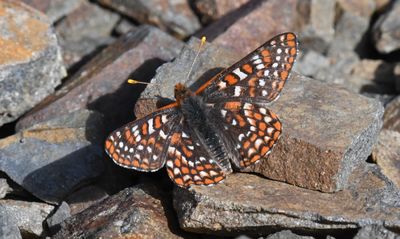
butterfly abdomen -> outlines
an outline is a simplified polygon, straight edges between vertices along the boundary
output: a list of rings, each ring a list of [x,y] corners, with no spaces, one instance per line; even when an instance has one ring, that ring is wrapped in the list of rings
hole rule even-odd
[[[181,104],[181,109],[184,116],[185,123],[187,123],[190,129],[192,129],[191,133],[196,135],[200,140],[200,142],[204,144],[213,160],[215,160],[224,170],[228,172],[232,171],[228,156],[227,150],[222,141],[214,125],[217,122],[210,122],[210,119],[207,115],[207,109],[205,104],[200,97],[196,96],[191,96],[184,100],[182,106]]]

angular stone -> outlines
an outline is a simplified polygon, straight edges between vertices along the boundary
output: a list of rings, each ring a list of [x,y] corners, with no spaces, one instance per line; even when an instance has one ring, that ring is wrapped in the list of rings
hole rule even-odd
[[[200,17],[201,22],[204,24],[208,24],[215,21],[220,18],[228,14],[233,14],[237,11],[240,11],[240,7],[251,1],[247,0],[239,0],[235,1],[223,0],[196,0],[192,2],[196,12]]]
[[[372,158],[378,165],[382,169],[382,173],[388,177],[400,190],[400,132],[393,131],[389,130],[382,130],[379,135],[378,142],[374,147],[372,154]]]
[[[8,184],[6,179],[4,178],[0,178],[0,199],[4,198],[7,194],[8,193],[12,190]]]
[[[338,4],[339,7],[344,11],[350,12],[365,18],[370,18],[376,9],[377,5],[376,0],[336,0]]]
[[[289,230],[284,230],[273,234],[266,237],[266,239],[314,239],[314,237],[308,236],[302,236],[295,234]]]
[[[157,26],[163,30],[167,31],[182,37],[189,35],[193,33],[200,28],[200,24],[197,18],[189,6],[189,2],[180,0],[176,1],[168,0],[169,1],[161,0],[146,0],[124,1],[99,0],[97,1],[105,6],[110,7],[135,20],[141,23],[148,24],[152,24]]]
[[[141,185],[137,188],[128,188],[94,205],[88,209],[68,219],[62,225],[62,229],[52,238],[74,238],[78,237],[89,238],[182,238],[178,230],[178,226],[175,222],[176,219],[171,210],[166,207],[169,203],[165,196],[156,187],[148,185],[146,186]]]
[[[0,64],[0,126],[14,120],[30,109],[36,104],[53,92],[55,87],[60,84],[62,78],[66,75],[56,37],[46,16],[41,13],[22,3],[17,1],[6,0],[0,2],[0,43],[1,47]]]
[[[181,228],[187,231],[212,234],[229,235],[242,233],[248,235],[262,235],[271,231],[283,228],[304,233],[312,231],[320,233],[337,232],[345,230],[353,230],[363,226],[374,224],[383,225],[392,230],[400,230],[400,205],[398,200],[400,193],[393,186],[380,172],[376,166],[363,163],[352,174],[349,187],[342,191],[334,193],[323,193],[300,188],[283,183],[265,179],[254,175],[239,173],[229,175],[224,183],[211,187],[194,186],[191,190],[182,189],[177,187],[174,193],[174,207],[177,213]]]
[[[297,58],[296,62],[293,69],[294,70],[299,73],[306,76],[313,77],[318,71],[318,69],[324,68],[328,68],[330,65],[328,58],[321,54],[313,50],[308,51],[298,55]]]
[[[53,231],[57,230],[61,223],[65,220],[71,216],[70,209],[69,205],[65,202],[63,201],[51,216],[49,216],[46,220],[46,222],[50,230]]]
[[[93,3],[87,2],[83,2],[80,6],[57,23],[55,28],[59,39],[60,45],[63,51],[63,57],[65,64],[69,67],[85,58],[85,60],[94,54],[93,52],[97,50],[98,48],[107,46],[115,40],[111,35],[114,27],[120,18],[119,15],[108,10],[104,9]]]
[[[86,120],[93,123],[87,125],[59,126],[56,124],[45,127],[25,130],[1,140],[0,143],[0,171],[4,172],[14,181],[34,195],[44,201],[52,203],[58,203],[69,193],[81,184],[98,176],[103,170],[103,144],[102,140],[104,136],[103,128],[101,119],[94,120],[90,119]]]
[[[11,239],[22,239],[22,237],[16,222],[15,221],[12,217],[8,215],[3,206],[0,205],[0,238]]]
[[[12,221],[15,222],[24,238],[35,236],[36,237],[42,236],[45,231],[43,226],[43,222],[50,213],[54,208],[53,206],[44,203],[32,202],[19,201],[11,200],[0,200],[0,214],[6,215],[11,218]]]
[[[96,186],[89,186],[81,189],[73,193],[66,198],[66,202],[67,202],[69,206],[71,211],[71,215],[74,215],[81,212],[92,205],[108,197],[108,194],[102,189]]]
[[[137,29],[137,26],[133,23],[130,21],[126,19],[121,19],[118,23],[114,28],[113,32],[118,35],[123,35],[129,32],[129,31],[133,31],[133,30]]]
[[[332,40],[334,36],[335,30],[334,31],[335,13],[336,1],[329,1],[307,0],[298,1],[298,7],[297,7],[299,16],[298,20],[301,26],[299,32],[303,49],[311,49],[320,53],[325,52],[328,46]]]
[[[359,162],[366,160],[370,154],[382,123],[383,108],[379,102],[350,92],[335,85],[324,83],[301,76],[293,72],[291,77],[283,90],[280,98],[269,106],[279,117],[283,125],[283,134],[280,140],[267,160],[263,160],[254,167],[249,169],[271,178],[306,188],[330,192],[343,189],[351,172]],[[195,50],[186,48],[174,62],[166,64],[159,68],[153,82],[157,83],[146,88],[136,106],[135,112],[138,117],[144,116],[156,108],[157,97],[166,98],[172,98],[174,85],[186,78],[187,72],[181,69],[189,69],[195,55]],[[235,58],[223,49],[207,44],[203,49],[194,68],[193,74],[185,84],[189,86],[201,75],[200,79],[190,88],[195,89],[199,83],[210,78],[215,67],[225,67],[233,63]],[[198,44],[192,42],[192,48],[196,49]]]
[[[38,122],[53,118],[56,115],[60,113],[61,108],[65,114],[81,109],[88,108],[97,110],[105,115],[105,120],[109,129],[114,129],[133,119],[133,106],[137,96],[143,87],[137,85],[133,86],[126,83],[127,78],[138,79],[142,81],[148,81],[154,74],[156,68],[165,61],[170,60],[178,54],[183,44],[170,36],[155,28],[147,26],[140,26],[137,31],[130,32],[122,37],[103,51],[84,66],[74,75],[70,79],[63,87],[29,114],[28,114],[19,121],[19,127],[24,129],[26,125],[33,125]]]
[[[400,64],[396,64],[396,65],[394,69],[395,80],[396,88],[397,92],[400,93]]]
[[[49,18],[51,22],[55,22],[56,21],[62,17],[69,14],[70,13],[80,6],[85,1],[83,0],[71,0],[67,1],[61,0],[21,0],[25,3],[29,5],[46,14]]]
[[[353,239],[370,239],[374,238],[379,239],[379,238],[392,239],[396,239],[400,238],[400,234],[391,231],[380,225],[369,225],[361,228]]]
[[[400,132],[400,96],[398,96],[395,98],[386,105],[383,120],[383,128]]]
[[[382,53],[389,53],[396,50],[400,48],[400,19],[397,17],[400,13],[400,1],[395,1],[390,9],[384,14],[382,14],[376,22],[372,30],[373,34],[373,39],[375,42],[375,46],[378,51]]]
[[[285,1],[273,0],[267,1],[252,1],[239,11],[239,13],[220,20],[210,25],[203,30],[196,34],[196,36],[207,36],[208,40],[219,45],[223,48],[239,53],[239,56],[244,56],[248,53],[268,40],[276,34],[289,31],[293,31],[295,28],[297,14],[296,13],[297,0],[289,0]]]

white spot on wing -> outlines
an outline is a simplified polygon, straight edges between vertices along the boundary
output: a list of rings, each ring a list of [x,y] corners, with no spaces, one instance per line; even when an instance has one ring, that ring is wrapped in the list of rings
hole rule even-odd
[[[260,79],[259,82],[260,87],[261,86],[265,86],[265,80],[264,79]]]
[[[151,134],[154,132],[153,123],[153,118],[152,118],[148,120],[149,130],[148,128],[148,133]]]
[[[225,117],[227,113],[227,111],[223,109],[221,111],[222,116]]]
[[[242,141],[245,136],[244,134],[240,134],[238,137],[239,141]]]
[[[247,74],[243,73],[239,68],[237,68],[232,72],[235,74],[241,79],[239,80],[242,80],[247,77]]]
[[[168,160],[166,164],[168,166],[166,167],[173,168],[173,162],[170,160]]]
[[[266,90],[262,90],[262,96],[264,96],[268,95],[268,92]]]
[[[258,59],[253,62],[254,64],[258,64],[262,63],[262,60],[260,59]]]
[[[234,96],[236,97],[241,95],[241,87],[239,86],[235,86],[234,91]]]
[[[260,70],[265,68],[264,64],[260,64],[255,67],[259,70]]]
[[[226,88],[226,82],[224,81],[220,81],[218,84],[219,88],[222,89]]]

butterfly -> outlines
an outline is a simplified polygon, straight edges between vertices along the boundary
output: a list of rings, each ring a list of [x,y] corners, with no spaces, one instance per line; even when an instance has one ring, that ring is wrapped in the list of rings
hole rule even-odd
[[[268,109],[264,105],[277,99],[290,73],[296,58],[298,49],[298,43],[296,34],[289,32],[275,36],[238,62],[229,67],[202,85],[194,92],[179,82],[174,88],[175,102],[165,106],[112,132],[105,142],[105,150],[115,163],[123,167],[145,172],[156,171],[165,166],[169,176],[176,185],[183,187],[188,187],[192,185],[212,185],[221,182],[234,168],[243,169],[267,157],[276,143],[282,131],[282,125],[276,114]]]

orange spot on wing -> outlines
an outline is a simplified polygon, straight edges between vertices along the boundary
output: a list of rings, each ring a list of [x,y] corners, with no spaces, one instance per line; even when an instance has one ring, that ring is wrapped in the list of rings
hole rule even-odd
[[[254,97],[256,95],[255,90],[256,92],[256,88],[255,87],[251,87],[249,91],[249,95],[252,97]]]
[[[250,141],[246,141],[243,145],[243,148],[246,149],[250,146]]]
[[[230,85],[233,85],[237,83],[239,81],[231,74],[229,74],[224,78],[226,82]]]
[[[289,57],[288,61],[289,63],[293,63],[294,61],[294,57]]]
[[[263,131],[266,130],[267,126],[266,123],[262,122],[260,122],[258,128],[259,126],[259,129]]]
[[[111,141],[110,140],[106,140],[105,145],[106,149],[108,149],[113,145]]]
[[[257,135],[256,134],[252,134],[251,138],[250,139],[251,142],[253,142],[257,139]]]
[[[195,94],[198,94],[196,95],[200,94],[210,85],[216,80],[217,80],[218,77],[220,77],[220,73],[216,75],[202,85],[196,90]]]
[[[243,127],[244,125],[245,127],[246,123],[243,117],[242,116],[237,114],[236,117],[235,117],[239,124],[239,126]]]
[[[136,158],[132,163],[134,167],[138,168],[139,166],[139,162]]]
[[[207,164],[203,166],[207,169],[211,169],[214,167],[210,164]]]
[[[274,140],[276,141],[278,138],[280,134],[280,132],[278,131],[276,131],[273,136]]]
[[[277,116],[274,112],[270,111],[270,116],[275,119],[277,118]]]
[[[191,157],[193,155],[192,151],[191,151],[185,146],[183,144],[181,148],[183,152],[186,157]]]
[[[284,80],[286,80],[288,76],[288,72],[286,71],[282,71],[281,74],[281,78]]]
[[[270,148],[267,146],[263,146],[261,149],[261,155],[263,155],[263,156],[268,152]]]
[[[156,116],[154,120],[154,126],[157,130],[158,129],[161,127],[161,116]]]
[[[271,63],[271,58],[269,57],[264,57],[263,60],[265,63]]]
[[[257,161],[261,158],[261,156],[257,154],[258,155],[253,156],[250,161],[252,163],[256,162]]]
[[[204,183],[207,184],[212,184],[215,182],[213,180],[206,178],[205,180],[204,178]]]
[[[178,133],[174,133],[171,138],[171,144],[177,144],[179,142],[180,138],[180,134]]]
[[[203,171],[204,169],[204,167],[202,166],[198,166],[195,168],[199,171]]]
[[[270,55],[270,51],[268,50],[263,50],[262,52],[261,50],[261,54],[264,58],[265,57]]]
[[[215,182],[219,182],[225,178],[223,176],[219,176],[214,179]]]
[[[292,48],[291,50],[290,48],[290,53],[291,55],[295,55],[297,52],[296,48]]]
[[[113,153],[112,156],[114,160],[118,161],[118,160],[119,157],[117,153]]]
[[[294,40],[295,39],[295,35],[291,33],[288,33],[286,36],[287,40]]]
[[[123,162],[124,165],[129,165],[132,163],[128,160],[126,158]]]
[[[287,41],[287,45],[291,47],[294,47],[295,45],[295,41],[291,40],[289,41]]]
[[[194,169],[191,169],[190,171],[192,175],[196,175],[197,173],[198,172]]]
[[[263,137],[265,135],[264,131],[258,131],[258,136]]]
[[[285,68],[286,70],[290,70],[292,66],[291,64],[287,63],[285,63]]]
[[[189,174],[189,169],[186,167],[182,167],[181,170],[182,173],[185,174]]]
[[[128,139],[131,137],[131,133],[130,130],[125,130],[125,138]]]
[[[261,120],[262,119],[262,115],[259,113],[254,113],[253,117],[258,120]]]
[[[144,123],[141,128],[141,132],[143,135],[147,135],[148,131],[148,124],[146,123]]]
[[[229,109],[240,109],[241,107],[241,103],[239,102],[227,102],[226,104],[225,102],[224,108]]]
[[[181,167],[181,161],[179,159],[175,159],[174,161],[174,165],[177,167]]]
[[[242,67],[245,72],[249,74],[252,73],[253,69],[250,64],[244,64],[246,65],[242,65],[244,66]]]
[[[174,180],[176,184],[181,185],[185,184],[184,183],[182,179],[180,178],[175,178]]]

